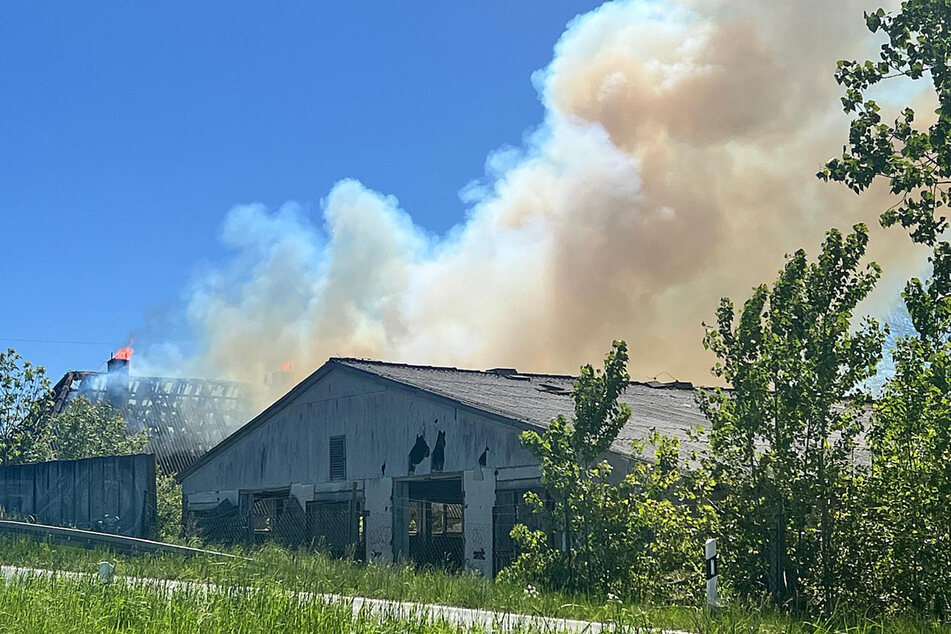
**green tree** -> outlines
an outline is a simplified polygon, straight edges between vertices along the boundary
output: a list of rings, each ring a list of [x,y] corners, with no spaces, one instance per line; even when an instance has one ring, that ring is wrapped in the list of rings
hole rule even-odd
[[[864,577],[866,595],[880,609],[928,611],[940,615],[946,614],[951,604],[951,421],[951,358],[945,349],[938,354],[919,338],[908,336],[899,340],[894,351],[895,373],[886,383],[883,393],[877,401],[869,435],[873,458],[872,465],[864,484],[865,508],[861,518],[862,533],[869,536],[865,551],[870,554]]]
[[[93,457],[135,454],[144,450],[149,440],[149,431],[130,432],[122,415],[116,408],[107,403],[92,403],[83,396],[71,400],[62,413],[52,418],[50,425],[52,439],[53,457],[60,460],[69,460]]]
[[[809,263],[803,249],[791,255],[773,286],[759,285],[738,313],[729,299],[722,299],[715,327],[708,326],[703,344],[720,359],[712,371],[732,388],[703,392],[699,404],[711,423],[709,467],[725,497],[718,505],[725,539],[722,548],[732,582],[740,593],[749,596],[769,592],[777,602],[831,607],[833,592],[843,573],[843,523],[837,521],[852,494],[855,454],[865,401],[860,395],[860,386],[873,375],[881,354],[885,331],[867,317],[859,328],[852,328],[852,312],[874,287],[880,272],[874,263],[861,267],[868,239],[866,227],[857,224],[847,237],[834,229],[828,232],[817,262]]]
[[[605,359],[603,372],[584,365],[573,389],[575,413],[571,420],[559,415],[544,432],[523,432],[522,444],[538,458],[548,501],[530,493],[525,497],[545,521],[547,530],[533,531],[521,524],[512,531],[522,553],[505,576],[545,587],[639,598],[668,598],[680,591],[679,599],[695,593],[700,563],[697,534],[707,535],[714,514],[702,495],[711,487],[701,471],[682,471],[679,440],[652,434],[648,440],[655,450],[650,462],[645,458],[645,442],[636,442],[628,474],[618,474],[604,457],[632,413],[628,406],[617,399],[629,385],[627,345],[619,340]]]
[[[900,225],[909,231],[912,242],[931,248],[932,276],[926,283],[917,278],[911,280],[905,290],[906,304],[919,337],[930,342],[946,342],[951,326],[951,245],[947,240],[948,220],[942,213],[951,195],[951,60],[951,4],[946,0],[905,0],[897,14],[889,14],[880,9],[865,16],[869,31],[884,33],[887,37],[878,61],[839,61],[835,78],[846,89],[842,101],[845,112],[853,116],[847,145],[842,156],[830,160],[818,175],[822,179],[842,182],[857,193],[862,193],[876,181],[887,181],[891,192],[901,197],[896,204],[881,214],[882,226]],[[923,128],[915,125],[917,113],[908,106],[890,123],[883,122],[880,105],[867,94],[876,84],[897,78],[915,81],[929,77],[938,101],[935,122]]]
[[[182,522],[182,488],[173,475],[167,474],[159,467],[156,476],[156,495],[157,525],[158,539],[162,541],[175,541],[181,536]]]
[[[14,464],[49,459],[50,453],[47,415],[50,405],[50,383],[42,366],[37,366],[24,359],[12,348],[0,353],[0,464]]]
[[[819,177],[844,183],[860,194],[877,181],[884,181],[901,200],[880,215],[883,226],[901,225],[913,242],[930,248],[931,276],[925,281],[913,277],[902,294],[914,332],[895,341],[895,374],[886,381],[868,433],[874,459],[864,488],[863,532],[871,538],[876,556],[868,564],[865,595],[882,607],[948,610],[951,576],[951,404],[951,246],[947,239],[949,224],[944,211],[951,195],[951,3],[946,0],[906,0],[894,15],[880,9],[865,16],[869,30],[887,36],[877,61],[839,61],[835,79],[844,87],[843,107],[852,118],[848,144],[842,156],[829,161]],[[890,123],[883,122],[880,107],[868,92],[883,81],[928,81],[938,100],[931,125],[918,125],[916,112],[908,106]]]

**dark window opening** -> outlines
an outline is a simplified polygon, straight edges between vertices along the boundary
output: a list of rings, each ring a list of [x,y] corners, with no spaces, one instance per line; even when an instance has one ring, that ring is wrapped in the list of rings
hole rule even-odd
[[[493,574],[497,573],[517,559],[519,552],[518,546],[511,536],[512,529],[519,524],[526,524],[530,530],[542,530],[546,528],[542,518],[524,499],[525,493],[532,491],[540,496],[547,506],[550,502],[546,491],[540,487],[534,487],[514,490],[501,490],[496,492],[496,502],[493,512],[493,539],[494,543],[493,552],[494,557]],[[549,543],[553,545],[555,536],[549,533]]]
[[[432,535],[436,536],[443,535],[462,535],[463,531],[462,514],[462,504],[442,503],[434,502],[432,505]]]
[[[363,508],[361,500],[355,499],[348,501],[307,502],[307,532],[312,545],[328,552],[334,556],[361,559],[365,558],[365,532]]]
[[[251,526],[252,534],[256,536],[267,536],[273,534],[279,521],[286,511],[287,499],[287,491],[278,492],[259,492],[254,495],[251,507]]]
[[[433,565],[452,569],[461,569],[464,563],[463,507],[464,501],[461,478],[441,478],[440,479],[412,481],[406,485],[406,523],[408,556],[419,566]]]
[[[330,437],[329,442],[330,463],[329,472],[330,480],[342,480],[346,479],[346,437],[342,435]]]

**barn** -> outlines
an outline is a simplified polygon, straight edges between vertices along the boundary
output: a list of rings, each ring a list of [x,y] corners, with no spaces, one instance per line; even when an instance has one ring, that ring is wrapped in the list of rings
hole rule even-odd
[[[331,551],[379,562],[401,560],[471,569],[493,576],[516,554],[508,532],[527,515],[522,496],[528,489],[542,492],[536,459],[519,445],[522,430],[544,429],[552,418],[573,412],[572,376],[522,373],[513,368],[475,370],[391,363],[363,359],[334,358],[178,475],[183,487],[185,532],[221,541],[276,540],[289,544],[322,544]],[[619,466],[629,459],[631,440],[644,437],[653,427],[662,433],[680,436],[690,448],[685,431],[705,421],[695,402],[695,391],[689,383],[631,382],[621,399],[632,406],[633,415],[606,457]]]

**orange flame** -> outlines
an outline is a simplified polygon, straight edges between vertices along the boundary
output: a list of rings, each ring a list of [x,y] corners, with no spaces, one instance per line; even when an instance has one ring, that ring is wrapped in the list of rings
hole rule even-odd
[[[130,338],[129,345],[122,347],[115,353],[111,356],[115,359],[130,360],[134,350],[132,347],[133,339]]]
[[[280,366],[281,370],[285,372],[289,372],[293,370],[295,366],[295,363],[293,359],[289,359],[282,362]]]

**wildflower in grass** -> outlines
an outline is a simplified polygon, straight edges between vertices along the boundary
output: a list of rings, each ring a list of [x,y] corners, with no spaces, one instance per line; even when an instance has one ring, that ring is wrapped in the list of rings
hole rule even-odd
[[[537,590],[534,585],[529,584],[525,587],[524,592],[525,596],[532,598],[537,598],[539,594]]]

